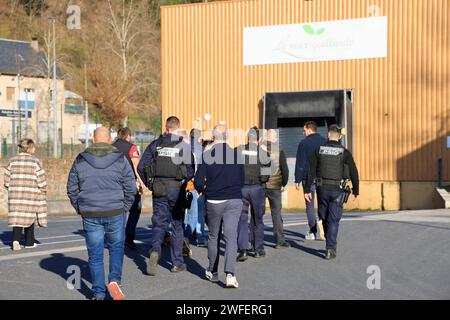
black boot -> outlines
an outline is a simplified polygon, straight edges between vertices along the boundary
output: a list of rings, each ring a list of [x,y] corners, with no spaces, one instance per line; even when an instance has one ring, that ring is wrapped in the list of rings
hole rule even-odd
[[[327,248],[326,253],[325,259],[327,260],[331,260],[336,258],[337,254],[336,249],[328,249]]]
[[[243,262],[247,260],[248,259],[247,252],[246,250],[242,250],[241,252],[240,250],[236,260],[239,262]]]

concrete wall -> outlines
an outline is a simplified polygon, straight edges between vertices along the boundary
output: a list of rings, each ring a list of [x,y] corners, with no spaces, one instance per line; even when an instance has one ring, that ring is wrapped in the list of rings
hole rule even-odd
[[[436,182],[410,182],[360,181],[360,196],[356,201],[351,197],[345,206],[346,210],[399,210],[428,209],[443,208],[444,204],[436,189]],[[298,191],[291,184],[283,194],[283,207],[286,209],[305,209],[303,197],[303,190]]]
[[[444,208],[444,203],[436,190],[436,184],[433,182],[381,182],[361,181],[360,188],[360,197],[355,202],[351,196],[349,201],[345,206],[345,210],[398,210],[427,209]],[[60,214],[75,213],[71,206],[66,194],[66,185],[68,173],[72,164],[72,160],[56,160],[52,159],[43,161],[47,173],[48,187],[48,200],[49,212],[55,215]],[[297,191],[293,185],[289,185],[282,197],[284,209],[301,210],[305,209],[303,194],[303,190]],[[6,192],[3,187],[4,171],[4,167],[0,166],[0,215],[7,213],[7,197]],[[143,207],[145,212],[151,211],[151,193],[147,191],[144,195],[144,202]]]
[[[49,213],[53,215],[66,214],[76,214],[67,197],[66,190],[67,177],[72,164],[72,160],[57,160],[51,159],[49,160],[44,160],[43,164],[46,171],[48,187],[47,193],[48,199],[48,207]],[[7,193],[3,186],[5,166],[0,166],[0,216],[6,215],[8,210],[7,205]],[[144,212],[149,212],[151,205],[151,195],[148,191],[144,196],[143,209]]]
[[[7,214],[8,209],[7,204],[7,194],[3,186],[4,186],[4,174],[5,168],[2,166],[0,166],[0,217],[3,215]]]

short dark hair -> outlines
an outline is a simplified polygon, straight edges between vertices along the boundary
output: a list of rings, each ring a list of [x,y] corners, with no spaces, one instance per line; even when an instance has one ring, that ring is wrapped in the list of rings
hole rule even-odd
[[[166,121],[166,127],[172,129],[176,129],[180,127],[180,119],[175,116],[170,116]]]
[[[126,137],[132,135],[131,129],[130,129],[127,127],[123,127],[118,130],[117,137],[118,139],[125,140]]]
[[[191,128],[190,134],[190,138],[191,140],[195,139],[199,139],[201,136],[201,131],[199,129],[193,128],[192,130]]]
[[[251,142],[258,141],[260,137],[260,133],[258,128],[257,126],[253,126],[253,127],[249,129],[248,133],[247,137],[248,135],[249,142]]]
[[[333,132],[339,134],[341,134],[342,127],[341,129],[338,125],[334,124],[332,125],[330,125],[328,131],[329,132]]]
[[[317,132],[317,123],[314,121],[307,121],[304,125],[305,128],[309,129],[314,132]]]

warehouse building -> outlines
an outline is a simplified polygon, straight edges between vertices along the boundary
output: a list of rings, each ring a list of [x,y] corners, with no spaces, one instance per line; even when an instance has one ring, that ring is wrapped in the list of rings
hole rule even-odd
[[[348,208],[387,210],[433,208],[443,206],[436,189],[439,173],[444,182],[450,180],[449,134],[450,114],[450,45],[449,22],[450,2],[446,0],[243,0],[162,7],[161,11],[162,35],[162,97],[163,119],[170,115],[179,116],[184,126],[207,128],[223,120],[230,128],[245,130],[254,125],[279,129],[281,146],[287,151],[293,177],[296,147],[302,138],[302,125],[309,120],[317,121],[324,135],[329,124],[336,123],[344,127],[346,132],[343,144],[353,152],[362,179],[360,199],[348,204]],[[295,190],[291,177],[289,188],[284,194],[284,208],[303,208],[304,204],[301,193]],[[442,164],[442,171],[438,164],[440,159]]]

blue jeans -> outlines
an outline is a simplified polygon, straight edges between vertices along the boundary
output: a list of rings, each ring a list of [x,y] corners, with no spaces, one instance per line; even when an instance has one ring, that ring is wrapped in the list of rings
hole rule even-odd
[[[106,294],[105,277],[104,265],[103,260],[105,244],[109,252],[109,270],[108,283],[115,281],[120,284],[122,275],[122,269],[124,256],[125,220],[125,213],[111,217],[95,218],[83,218],[83,228],[86,234],[86,244],[88,252],[88,261],[91,273],[92,283],[92,290],[96,298],[104,298]]]
[[[190,238],[195,230],[197,235],[197,241],[202,243],[205,239],[205,229],[204,231],[205,223],[205,203],[204,196],[199,196],[198,192],[196,190],[192,191],[193,199],[191,204],[191,208],[186,210],[185,220],[184,221],[185,227],[185,231],[184,233],[185,237]]]

